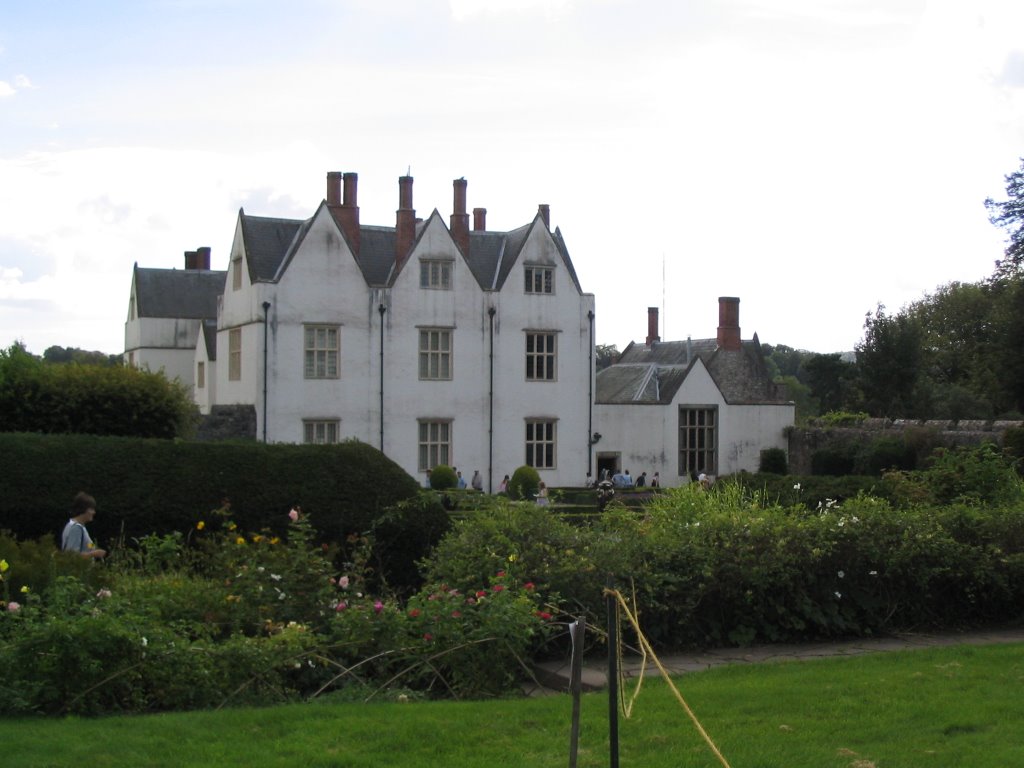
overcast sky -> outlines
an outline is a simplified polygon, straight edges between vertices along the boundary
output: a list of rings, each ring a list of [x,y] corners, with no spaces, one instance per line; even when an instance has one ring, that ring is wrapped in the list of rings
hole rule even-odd
[[[1019,0],[296,0],[148,0],[0,3],[0,348],[20,339],[36,355],[52,344],[121,353],[132,266],[182,268],[184,251],[210,245],[214,268],[225,269],[239,207],[252,215],[309,218],[323,199],[327,171],[357,171],[362,223],[394,226],[399,176],[412,171],[416,212],[425,219],[435,207],[448,222],[454,178],[468,179],[468,207],[486,207],[488,229],[510,229],[529,222],[542,202],[563,234],[584,290],[596,294],[597,342],[620,347],[646,336],[648,306],[659,306],[664,340],[714,337],[719,296],[738,296],[742,337],[818,352],[849,351],[862,338],[864,317],[882,303],[892,312],[951,281],[982,281],[1002,254],[1004,235],[988,223],[983,199],[1005,197],[1004,176],[1019,167],[1024,145],[1024,4]]]

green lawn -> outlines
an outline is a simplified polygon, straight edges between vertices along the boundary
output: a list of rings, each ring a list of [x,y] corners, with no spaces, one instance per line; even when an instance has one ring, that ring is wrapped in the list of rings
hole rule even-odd
[[[799,662],[730,666],[675,678],[681,692],[733,768],[1001,768],[1024,765],[1024,644],[983,647],[967,646]],[[0,763],[4,768],[60,766],[144,768],[166,766],[223,766],[327,768],[447,766],[491,768],[567,766],[571,699],[561,696],[481,702],[333,703],[326,701],[270,708],[96,719],[8,720],[0,722]],[[620,717],[620,765],[649,768],[720,767],[665,683],[647,680],[629,720]],[[583,699],[579,768],[609,765],[606,694],[589,694]]]

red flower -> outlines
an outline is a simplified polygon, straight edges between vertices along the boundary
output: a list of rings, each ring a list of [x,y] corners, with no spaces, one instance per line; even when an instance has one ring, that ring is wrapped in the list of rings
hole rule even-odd
[[[420,615],[420,611],[418,608],[414,608],[409,611],[409,615],[414,618],[418,617]]]
[[[422,638],[426,641],[431,641],[433,638],[432,634],[428,633],[425,633]]]
[[[453,610],[455,611],[452,611],[451,616],[453,618],[460,618],[462,614],[461,613],[461,612],[457,610]]]
[[[528,591],[534,590],[535,586],[533,582],[528,582],[524,584],[524,588]]]
[[[542,611],[536,611],[535,614],[537,617],[543,620],[549,620],[553,617],[550,613]]]
[[[504,590],[505,588],[503,585],[499,584],[494,586],[493,586],[492,590],[495,592],[499,592]]]
[[[480,598],[486,596],[487,592],[483,590],[480,590],[476,592],[476,597]]]
[[[506,574],[504,570],[497,572],[497,578],[504,578]]]

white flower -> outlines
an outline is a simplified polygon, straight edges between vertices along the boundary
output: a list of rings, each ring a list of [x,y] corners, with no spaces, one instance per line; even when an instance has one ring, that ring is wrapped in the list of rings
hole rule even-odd
[[[796,483],[795,485],[794,483],[793,489],[797,491],[801,490],[801,485],[800,483]]]
[[[144,648],[148,646],[148,640],[144,635],[141,639],[141,644]]]
[[[283,577],[279,574],[277,574],[271,573],[270,575],[272,579],[276,581],[280,581]]]
[[[878,574],[877,570],[871,570],[868,575],[873,577],[878,575]]]
[[[842,579],[843,577],[844,579],[845,575],[844,571],[840,570],[837,574],[838,578]]]
[[[842,595],[839,591],[834,592],[836,598],[841,599]]]

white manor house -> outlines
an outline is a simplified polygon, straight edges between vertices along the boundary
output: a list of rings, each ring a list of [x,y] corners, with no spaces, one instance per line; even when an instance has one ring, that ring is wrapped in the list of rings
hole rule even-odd
[[[534,465],[548,486],[577,486],[603,468],[660,473],[663,486],[686,483],[694,467],[713,475],[757,468],[761,448],[786,447],[785,427],[793,424],[794,406],[768,378],[758,342],[739,342],[738,299],[720,299],[718,340],[662,343],[651,329],[644,345],[629,344],[617,364],[595,376],[595,299],[583,289],[560,231],[550,229],[550,207],[541,204],[532,220],[509,232],[488,231],[484,207],[467,212],[467,181],[453,181],[453,211],[446,224],[436,209],[424,220],[415,215],[412,177],[399,178],[399,204],[393,227],[360,223],[357,173],[327,173],[326,198],[308,220],[256,217],[239,211],[226,271],[211,270],[211,249],[186,252],[184,270],[134,267],[125,330],[125,362],[163,372],[189,386],[198,409],[209,418],[242,413],[240,435],[269,442],[325,443],[354,438],[375,446],[419,480],[436,464],[456,465],[467,479],[478,469],[489,492],[519,465]]]

